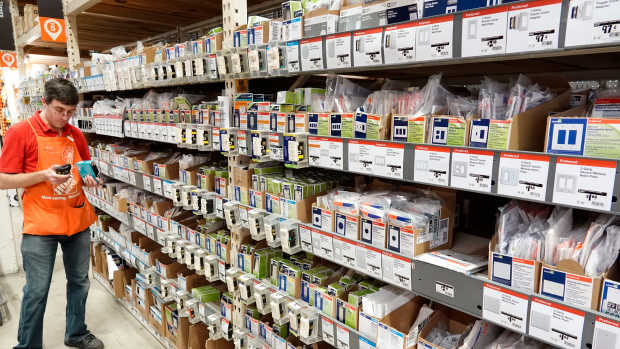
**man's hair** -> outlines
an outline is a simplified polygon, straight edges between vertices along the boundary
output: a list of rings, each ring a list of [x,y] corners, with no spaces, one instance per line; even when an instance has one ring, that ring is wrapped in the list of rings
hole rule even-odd
[[[45,83],[45,93],[44,98],[47,105],[51,104],[55,100],[56,100],[63,104],[68,105],[74,106],[78,104],[79,100],[78,92],[75,86],[68,80],[61,78],[57,78],[50,80]]]

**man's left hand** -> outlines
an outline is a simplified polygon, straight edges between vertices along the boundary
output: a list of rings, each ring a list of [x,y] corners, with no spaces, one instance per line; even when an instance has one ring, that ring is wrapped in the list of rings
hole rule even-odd
[[[91,176],[86,176],[83,181],[84,185],[87,187],[95,187],[103,184],[102,180],[99,178],[96,179]]]

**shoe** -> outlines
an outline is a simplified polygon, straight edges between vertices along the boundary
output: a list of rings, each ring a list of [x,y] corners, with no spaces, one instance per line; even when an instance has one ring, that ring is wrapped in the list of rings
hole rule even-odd
[[[104,345],[102,341],[97,338],[92,334],[89,333],[79,341],[65,341],[65,345],[70,347],[74,347],[82,349],[103,349]]]

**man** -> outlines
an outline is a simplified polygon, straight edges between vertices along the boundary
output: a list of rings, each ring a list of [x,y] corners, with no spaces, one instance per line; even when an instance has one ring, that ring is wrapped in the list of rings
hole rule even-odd
[[[8,130],[0,158],[0,189],[25,188],[23,199],[24,225],[21,249],[26,280],[21,307],[18,336],[18,345],[13,349],[42,348],[43,320],[58,244],[62,247],[64,265],[67,281],[67,295],[65,345],[86,349],[99,349],[104,347],[102,342],[89,332],[85,323],[85,307],[89,288],[90,236],[89,227],[97,218],[82,190],[82,186],[93,187],[99,183],[91,177],[86,177],[83,182],[75,165],[68,174],[58,174],[56,168],[66,164],[74,165],[80,160],[91,160],[85,136],[79,130],[67,123],[77,108],[78,94],[72,83],[64,79],[54,79],[46,82],[42,111],[38,111],[30,118],[13,126]]]

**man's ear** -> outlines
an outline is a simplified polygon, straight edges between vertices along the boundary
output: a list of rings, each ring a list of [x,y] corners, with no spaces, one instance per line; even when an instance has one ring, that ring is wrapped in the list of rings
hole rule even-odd
[[[41,97],[41,100],[42,104],[44,107],[48,105],[46,105],[45,97]]]

